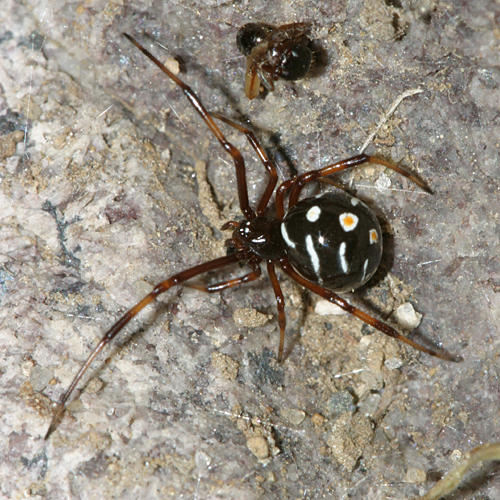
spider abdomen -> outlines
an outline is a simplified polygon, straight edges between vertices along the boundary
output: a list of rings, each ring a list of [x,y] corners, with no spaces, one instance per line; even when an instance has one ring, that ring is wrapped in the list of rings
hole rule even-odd
[[[289,261],[298,272],[307,278],[334,291],[344,291],[353,290],[363,285],[373,276],[379,265],[382,254],[382,235],[379,222],[371,209],[361,201],[344,193],[328,193],[318,197],[304,199],[291,208],[281,223],[281,232],[286,245],[286,250]]]

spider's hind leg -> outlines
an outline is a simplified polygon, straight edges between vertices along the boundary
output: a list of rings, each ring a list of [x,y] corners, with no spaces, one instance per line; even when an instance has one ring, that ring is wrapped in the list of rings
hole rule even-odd
[[[438,358],[449,361],[457,362],[463,359],[459,356],[455,356],[445,351],[430,349],[402,335],[389,325],[377,319],[352,305],[335,293],[323,287],[308,280],[295,271],[286,258],[280,260],[280,264],[284,271],[296,281],[303,286],[332,303],[340,307],[349,313],[355,316],[365,323],[375,328],[385,334],[409,345],[418,350]]]

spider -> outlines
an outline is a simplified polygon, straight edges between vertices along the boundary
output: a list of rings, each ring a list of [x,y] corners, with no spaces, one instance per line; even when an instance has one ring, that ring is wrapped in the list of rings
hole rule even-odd
[[[309,72],[313,59],[314,50],[313,43],[308,37],[310,25],[306,23],[296,23],[288,24],[277,27],[262,23],[248,23],[239,29],[237,35],[237,46],[241,53],[247,57],[247,65],[245,79],[245,94],[250,99],[257,97],[261,89],[261,84],[269,91],[274,90],[274,82],[279,78],[287,80],[296,80],[302,78]]]
[[[280,337],[277,360],[282,362],[286,327],[285,302],[275,270],[277,266],[298,283],[387,335],[435,357],[450,361],[460,361],[459,357],[423,346],[397,332],[394,328],[353,306],[335,292],[357,289],[364,284],[375,274],[382,255],[382,235],[380,226],[373,211],[360,200],[344,192],[324,194],[299,200],[302,189],[311,182],[366,163],[383,165],[405,176],[425,190],[431,191],[424,182],[396,165],[380,157],[361,154],[318,169],[305,172],[281,183],[275,190],[278,180],[277,169],[251,130],[217,113],[209,113],[191,88],[174,74],[130,35],[124,33],[125,37],[181,88],[185,96],[234,162],[242,221],[229,221],[223,225],[222,230],[233,229],[232,236],[226,243],[230,250],[226,255],[179,272],[157,284],[152,291],[130,309],[112,325],[82,365],[57,405],[45,439],[55,430],[62,418],[67,401],[81,379],[103,348],[143,309],[171,287],[182,284],[210,294],[254,281],[261,276],[261,263],[265,264],[276,299]],[[226,138],[215,121],[223,122],[244,134],[269,174],[267,185],[255,209],[249,205],[245,165],[241,153]],[[193,277],[234,264],[245,261],[251,270],[240,277],[208,285],[185,283]],[[275,192],[275,215],[270,214],[269,203]],[[285,209],[287,195],[289,204]]]

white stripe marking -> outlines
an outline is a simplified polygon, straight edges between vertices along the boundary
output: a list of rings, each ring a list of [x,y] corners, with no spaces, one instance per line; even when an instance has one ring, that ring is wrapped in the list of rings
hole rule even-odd
[[[366,275],[366,273],[368,265],[368,259],[366,259],[363,265],[363,271],[361,281],[361,283],[363,283],[365,279]]]
[[[310,222],[316,222],[319,218],[321,214],[321,209],[317,206],[313,206],[307,211],[306,216],[307,220]]]
[[[348,264],[345,256],[346,248],[346,244],[347,243],[343,242],[340,244],[339,251],[340,263],[343,271],[346,275],[348,271]]]
[[[359,204],[359,199],[358,199],[354,197],[352,198],[351,199],[351,203],[354,207],[355,206]]]
[[[282,223],[281,226],[281,232],[284,240],[287,245],[292,248],[295,248],[296,246],[295,242],[294,242],[290,239],[288,234],[284,223]]]
[[[320,268],[319,257],[314,247],[312,237],[310,234],[306,236],[306,248],[310,258],[314,271],[319,278],[319,270]]]

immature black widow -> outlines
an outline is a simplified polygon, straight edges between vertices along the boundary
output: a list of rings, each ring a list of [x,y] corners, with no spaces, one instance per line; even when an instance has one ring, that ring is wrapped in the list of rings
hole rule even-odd
[[[184,284],[210,294],[256,280],[261,274],[260,263],[265,262],[276,299],[280,332],[278,361],[282,361],[286,321],[283,295],[275,270],[276,265],[297,282],[387,335],[429,354],[448,361],[457,361],[461,359],[444,352],[427,348],[400,334],[392,327],[351,305],[333,291],[353,290],[365,284],[374,274],[379,264],[382,252],[382,236],[380,226],[375,215],[363,202],[345,193],[329,193],[299,201],[299,195],[306,184],[344,170],[366,163],[383,165],[407,177],[425,190],[430,191],[424,182],[399,167],[379,157],[362,154],[332,164],[320,169],[306,172],[281,183],[275,192],[275,216],[268,215],[268,206],[278,180],[276,167],[250,130],[217,113],[209,113],[191,88],[176,76],[130,35],[123,34],[131,42],[183,90],[184,94],[226,151],[231,155],[235,165],[240,209],[244,217],[243,221],[228,221],[221,229],[233,229],[232,237],[225,243],[235,251],[228,255],[198,265],[180,272],[157,284],[151,292],[129,310],[108,330],[83,364],[57,405],[45,439],[55,430],[63,415],[66,403],[78,383],[96,357],[130,320],[157,297],[175,285],[179,285],[198,275],[242,261],[247,263],[251,271],[240,277],[210,285]],[[269,174],[269,180],[255,211],[249,204],[244,161],[239,151],[229,142],[213,120],[219,120],[235,128],[245,135]],[[288,210],[285,210],[285,196],[288,195]]]

